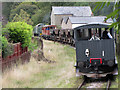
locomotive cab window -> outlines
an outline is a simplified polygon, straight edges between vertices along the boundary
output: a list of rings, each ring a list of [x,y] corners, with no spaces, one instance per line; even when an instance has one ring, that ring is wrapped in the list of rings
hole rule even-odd
[[[113,33],[114,33],[112,29],[111,27],[111,29],[105,28],[90,28],[86,29],[80,29],[76,30],[76,34],[75,32],[76,36],[75,34],[76,40],[91,40],[89,41],[94,40],[99,40],[103,39],[101,40],[108,39],[112,39],[113,37]]]
[[[90,36],[90,40],[89,38],[90,42],[92,40],[100,40],[101,36],[101,29],[99,28],[92,28],[89,30]]]
[[[89,29],[80,29],[76,31],[76,39],[79,40],[88,40],[90,37],[88,30]]]
[[[110,39],[114,38],[114,34],[112,33],[114,33],[112,27],[111,29],[105,28],[106,29],[102,30],[102,35],[101,39]]]

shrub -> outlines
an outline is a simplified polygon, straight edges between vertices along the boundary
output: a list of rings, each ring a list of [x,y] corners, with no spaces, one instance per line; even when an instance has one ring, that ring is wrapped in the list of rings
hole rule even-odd
[[[13,45],[9,43],[8,43],[7,39],[3,36],[0,36],[0,40],[2,41],[2,57],[4,58],[12,54],[13,52]]]
[[[38,48],[37,43],[36,42],[32,43],[32,41],[29,46],[29,50],[33,52],[34,50]]]
[[[22,46],[23,48],[29,46],[30,43],[32,38],[32,33],[33,27],[30,25],[24,22],[10,22],[6,25],[6,29],[7,29],[9,33],[9,37],[10,41],[13,41],[11,42],[16,43],[21,42],[22,44]]]
[[[30,44],[28,48],[29,50],[33,52],[34,50],[38,48],[41,44],[39,44],[39,37],[34,37],[34,38]]]

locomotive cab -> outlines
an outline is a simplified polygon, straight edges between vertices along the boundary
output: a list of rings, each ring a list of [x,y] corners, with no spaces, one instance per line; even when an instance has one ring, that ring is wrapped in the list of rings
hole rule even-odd
[[[117,66],[116,62],[115,53],[114,33],[114,29],[113,28],[109,29],[109,25],[107,24],[103,24],[104,23],[100,24],[89,24],[81,26],[78,27],[74,29],[74,35],[76,51],[76,73],[80,75],[85,75],[89,77],[93,77],[97,75],[100,77],[102,76],[106,76],[108,74],[112,74]]]
[[[42,23],[37,24],[34,28],[33,33],[34,31],[34,36],[41,36],[42,34],[42,27],[45,25]]]

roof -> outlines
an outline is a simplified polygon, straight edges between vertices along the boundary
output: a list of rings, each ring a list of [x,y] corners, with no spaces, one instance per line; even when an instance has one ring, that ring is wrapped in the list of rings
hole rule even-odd
[[[53,14],[66,14],[71,15],[72,14],[74,16],[91,16],[92,14],[92,12],[90,6],[52,6],[52,10]]]
[[[82,29],[95,28],[108,28],[110,24],[102,23],[90,23],[92,24],[88,24],[76,27],[76,28],[73,29],[75,30]]]
[[[95,23],[103,23],[106,17],[107,16],[87,16],[85,17],[69,17],[70,20],[72,24],[78,24],[82,23],[82,24]],[[107,20],[107,23],[112,23],[113,22],[111,18]]]
[[[65,21],[63,22],[67,24],[67,21],[69,17],[64,17],[63,16],[62,21]]]

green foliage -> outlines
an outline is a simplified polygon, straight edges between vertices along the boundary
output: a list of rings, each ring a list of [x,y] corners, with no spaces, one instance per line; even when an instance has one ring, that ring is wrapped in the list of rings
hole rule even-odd
[[[36,12],[37,13],[32,16],[32,21],[34,22],[34,26],[35,25],[42,22],[43,23],[49,23],[50,25],[50,11],[48,10],[45,11],[41,9],[42,10],[39,10]]]
[[[31,25],[33,24],[32,20],[30,19],[30,15],[26,13],[22,8],[20,11],[20,12],[19,16],[17,13],[15,16],[12,21],[15,22],[20,22],[18,21],[22,22],[25,22]]]
[[[35,25],[42,22],[43,17],[45,13],[43,12],[42,14],[42,10],[38,10],[36,13],[36,14],[33,15],[32,18],[31,18],[34,24]]]
[[[8,40],[9,36],[9,32],[6,28],[2,28],[2,36],[5,36]]]
[[[106,16],[113,12],[113,8],[114,4],[113,2],[96,2],[92,5],[94,5],[93,10],[94,15],[105,15]]]
[[[29,45],[31,41],[32,35],[32,30],[33,30],[32,26],[27,24],[28,23],[22,22],[10,22],[6,25],[6,29],[9,31],[9,35],[10,41],[13,41],[13,43],[21,42],[22,43],[22,47],[30,46]]]
[[[37,42],[36,41],[32,41],[34,42],[31,42],[28,49],[33,52],[34,50],[38,48]]]
[[[114,3],[106,2],[96,2],[96,8],[95,6],[94,11],[97,10],[95,11],[99,10],[103,10],[105,6],[107,7],[111,6],[109,5],[112,4],[112,12],[109,14],[107,14],[107,18],[104,20],[110,19],[108,18],[113,18],[111,19],[116,18],[116,20],[117,20],[119,16],[118,13],[119,9],[116,7],[118,7],[119,3],[116,3],[114,6]],[[117,27],[117,25],[119,22],[120,21],[114,23],[110,26],[112,27],[113,26]],[[113,12],[113,7],[117,8],[115,9]]]
[[[14,22],[23,21],[23,19],[19,16],[21,15],[16,14],[13,19],[12,21]]]
[[[9,17],[12,9],[16,8],[16,6],[17,6],[21,3],[19,2],[2,2],[2,13],[4,17],[5,15],[8,21],[9,19]]]
[[[19,14],[21,9],[22,9],[30,15],[30,18],[34,13],[35,15],[36,10],[38,10],[38,7],[36,5],[32,5],[24,3],[20,3],[22,4],[19,4],[16,8],[11,10],[10,19],[11,22],[13,18],[16,14]]]
[[[3,46],[2,44],[2,46],[6,48],[7,48],[8,43],[7,38],[3,37],[5,36],[0,36],[0,37],[2,41]]]
[[[2,57],[4,58],[12,54],[13,52],[13,45],[9,43],[8,43],[7,39],[3,36],[0,36],[0,38],[2,42]]]

